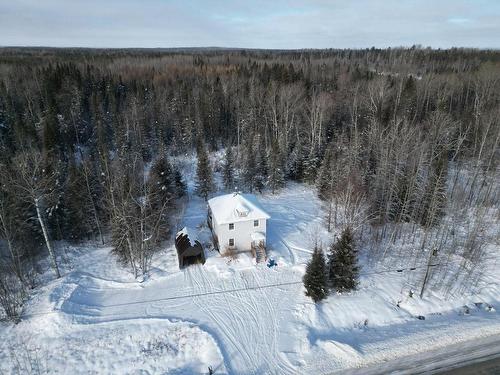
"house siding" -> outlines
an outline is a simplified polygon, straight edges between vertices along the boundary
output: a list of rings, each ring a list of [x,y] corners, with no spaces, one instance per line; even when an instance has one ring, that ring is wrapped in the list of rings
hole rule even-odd
[[[214,243],[215,247],[218,249],[219,253],[223,248],[221,245],[220,239],[219,237],[218,230],[219,226],[214,216],[212,215],[211,214],[212,230],[213,236],[215,237],[214,239]]]
[[[255,232],[260,232],[266,235],[267,220],[263,219],[259,220],[259,226],[254,228],[254,219],[250,219],[252,220],[235,222],[233,230],[229,230],[229,224],[217,224],[214,219],[214,229],[219,241],[220,251],[224,252],[229,245],[229,239],[233,238],[235,242],[235,247],[238,252],[249,251],[251,250],[251,242],[252,244],[251,234]]]

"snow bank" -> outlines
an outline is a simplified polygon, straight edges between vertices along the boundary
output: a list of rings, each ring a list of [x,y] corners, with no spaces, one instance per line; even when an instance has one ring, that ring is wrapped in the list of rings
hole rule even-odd
[[[86,374],[91,373],[116,374],[163,373],[206,373],[209,365],[216,369],[223,361],[222,356],[212,337],[193,324],[156,319],[138,319],[88,325],[68,326],[64,335],[45,330],[34,335],[30,334],[27,325],[21,334],[9,335],[7,345],[4,341],[0,353],[0,373],[5,374],[32,373]]]

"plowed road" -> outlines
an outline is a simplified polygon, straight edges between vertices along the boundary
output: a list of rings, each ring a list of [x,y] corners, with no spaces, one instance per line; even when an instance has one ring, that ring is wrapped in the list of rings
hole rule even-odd
[[[450,346],[430,352],[425,352],[418,355],[402,358],[369,367],[341,371],[333,374],[364,375],[394,374],[403,375],[410,374],[414,375],[419,374],[473,375],[490,374],[500,374],[500,337],[493,336],[485,339],[475,340]]]

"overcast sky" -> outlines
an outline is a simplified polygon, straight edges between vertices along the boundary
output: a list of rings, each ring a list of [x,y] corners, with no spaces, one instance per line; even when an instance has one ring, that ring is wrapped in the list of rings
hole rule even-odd
[[[203,1],[173,0],[0,0],[0,46],[60,46],[103,47],[185,47],[208,46],[262,48],[328,48],[410,46],[414,44],[443,48],[455,46],[486,48],[500,48],[500,0],[256,0],[209,0]]]

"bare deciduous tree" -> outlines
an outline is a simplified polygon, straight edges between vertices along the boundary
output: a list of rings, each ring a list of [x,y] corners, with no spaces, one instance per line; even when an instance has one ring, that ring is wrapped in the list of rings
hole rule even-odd
[[[44,159],[40,153],[33,149],[19,154],[13,159],[13,173],[10,180],[11,186],[19,191],[20,197],[35,208],[38,222],[42,231],[46,246],[49,253],[51,265],[58,279],[61,276],[54,249],[53,249],[48,228],[46,221],[46,211],[49,207],[58,183],[57,170],[56,164],[46,167]]]

